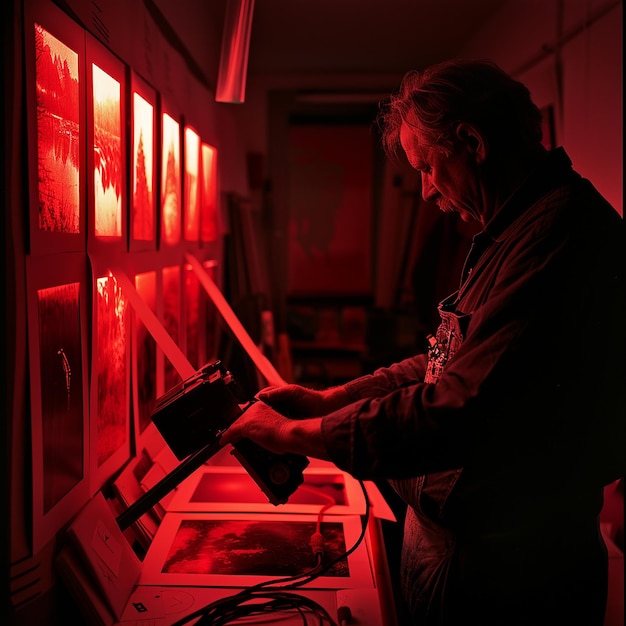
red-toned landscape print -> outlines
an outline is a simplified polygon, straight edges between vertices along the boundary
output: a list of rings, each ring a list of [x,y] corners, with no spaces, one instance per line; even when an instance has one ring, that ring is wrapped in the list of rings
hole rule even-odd
[[[154,159],[153,154],[154,139],[153,135],[154,121],[154,107],[138,94],[133,93],[133,195],[132,214],[133,238],[137,240],[146,241],[152,240],[154,235],[154,218],[155,214],[153,180]]]
[[[83,435],[84,431],[83,412],[83,391],[79,301],[79,282],[38,290],[38,304],[41,390],[43,461],[43,506],[45,514],[83,478]]]
[[[180,163],[180,124],[167,114],[162,114],[162,177],[161,190],[162,194],[161,201],[161,240],[168,244],[173,244],[180,242],[181,226],[181,186]]]
[[[122,213],[121,194],[122,188],[121,135],[121,84],[93,63],[92,67],[93,87],[94,156],[95,236],[122,236]]]
[[[316,530],[315,522],[237,520],[186,520],[182,521],[162,569],[163,573],[275,576],[300,576],[316,566],[310,545],[310,537]],[[343,523],[322,522],[319,528],[325,539],[325,556],[328,562],[346,552]],[[325,572],[326,576],[349,577],[348,561],[343,559]],[[290,558],[276,558],[287,553]]]
[[[79,97],[78,55],[39,25],[35,23],[37,127],[37,157],[39,212],[39,230],[68,233],[80,233],[80,162],[81,138]]]
[[[95,304],[97,315],[98,385],[97,390],[97,463],[101,465],[126,443],[128,434],[127,423],[127,402],[126,315],[127,304],[115,277],[109,275],[97,279],[97,300]]]
[[[215,148],[206,143],[202,143],[201,151],[202,174],[200,199],[201,207],[201,239],[205,242],[217,240],[218,229],[217,218],[217,152]]]
[[[199,189],[200,147],[200,137],[192,128],[188,127],[185,130],[185,140],[184,144],[185,156],[184,162],[185,166],[185,178],[183,187],[185,191],[184,232],[186,241],[198,241],[200,232]]]

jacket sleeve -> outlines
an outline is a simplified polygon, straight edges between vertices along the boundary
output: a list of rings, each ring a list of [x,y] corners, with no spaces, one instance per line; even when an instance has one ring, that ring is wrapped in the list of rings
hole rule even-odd
[[[346,391],[354,401],[366,398],[381,397],[398,388],[420,381],[424,379],[427,360],[425,353],[404,360],[386,367],[380,368],[371,373],[358,378],[345,384]]]

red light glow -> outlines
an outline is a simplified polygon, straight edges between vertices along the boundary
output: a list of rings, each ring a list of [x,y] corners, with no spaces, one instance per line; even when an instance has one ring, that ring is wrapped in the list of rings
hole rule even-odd
[[[218,233],[217,194],[217,152],[216,148],[206,143],[202,143],[201,150],[202,171],[201,190],[201,238],[203,242],[216,241]]]
[[[371,288],[372,192],[371,168],[373,146],[369,127],[358,125],[341,127],[323,124],[316,125],[294,124],[289,129],[291,183],[288,196],[290,209],[288,252],[288,290],[290,294],[324,294],[369,293]]]
[[[198,241],[200,228],[199,197],[200,141],[199,135],[191,128],[187,127],[185,130],[185,141],[184,143],[185,155],[184,161],[185,165],[185,178],[184,185],[185,193],[184,228],[184,236],[187,241]]]
[[[122,201],[121,197],[122,177],[121,144],[121,92],[120,83],[93,63],[92,68],[93,86],[94,164],[95,236],[120,237],[122,233]]]
[[[153,129],[154,125],[154,107],[136,92],[133,95],[133,154],[132,187],[133,193],[132,230],[134,239],[144,241],[153,240],[155,210],[154,203],[153,175],[154,161],[153,155],[154,145]]]
[[[228,0],[225,17],[220,58],[216,96],[216,102],[244,102],[245,95],[250,37],[253,18],[254,0]]]
[[[168,244],[174,244],[180,242],[181,228],[181,203],[180,146],[180,124],[167,114],[162,115],[162,165],[161,202],[161,240]]]
[[[190,502],[206,503],[215,502],[234,502],[263,503],[267,502],[267,497],[248,474],[224,471],[219,477],[208,473],[202,475],[191,497]],[[308,505],[315,504],[324,505],[328,504],[345,505],[347,501],[344,483],[340,476],[332,476],[304,474],[304,483],[289,497],[289,505],[302,504]]]

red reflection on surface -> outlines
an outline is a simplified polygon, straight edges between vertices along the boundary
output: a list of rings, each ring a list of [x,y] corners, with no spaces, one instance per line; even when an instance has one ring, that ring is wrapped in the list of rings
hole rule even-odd
[[[199,201],[199,179],[200,157],[200,137],[192,128],[188,127],[185,130],[185,141],[184,143],[185,155],[184,161],[185,165],[185,175],[184,186],[185,194],[184,229],[184,236],[187,241],[195,241],[199,240],[200,224]]]
[[[97,461],[99,466],[125,444],[127,436],[127,371],[126,348],[126,302],[121,289],[113,275],[97,278],[96,284],[97,348],[97,431],[98,435],[97,448]]]
[[[179,266],[171,266],[162,269],[163,284],[164,327],[172,339],[178,344],[180,339],[181,297],[181,275]],[[169,389],[182,380],[179,374],[170,361],[166,358],[165,365],[165,388]]]
[[[80,229],[80,206],[79,171],[81,135],[80,127],[79,96],[78,55],[72,50],[51,35],[39,25],[35,23],[36,71],[38,191],[39,203],[39,230],[69,233],[78,233]]]
[[[201,239],[205,242],[217,240],[218,231],[217,222],[217,149],[206,143],[202,143],[201,150],[202,174],[200,199],[201,205]]]
[[[181,190],[180,161],[180,124],[165,112],[162,117],[162,164],[161,201],[161,238],[165,243],[172,244],[179,242],[181,233],[181,208],[180,204]]]
[[[248,474],[224,471],[218,475],[213,473],[203,473],[189,501],[197,503],[241,502],[259,504],[267,502],[267,497],[259,487]],[[327,504],[346,505],[345,483],[340,476],[303,475],[303,482],[289,498],[289,505],[300,504],[306,505],[315,504]]]
[[[83,478],[83,396],[79,298],[79,282],[40,290],[37,292],[38,300],[40,360],[43,460],[43,508],[46,513]]]
[[[133,95],[133,155],[132,188],[133,208],[132,215],[133,237],[137,240],[148,241],[153,238],[155,209],[154,204],[153,174],[154,162],[153,154],[154,146],[153,130],[154,126],[154,107],[136,92]]]
[[[93,87],[94,157],[95,231],[96,236],[122,236],[122,207],[121,198],[122,176],[121,147],[121,94],[120,83],[93,63],[92,67]]]

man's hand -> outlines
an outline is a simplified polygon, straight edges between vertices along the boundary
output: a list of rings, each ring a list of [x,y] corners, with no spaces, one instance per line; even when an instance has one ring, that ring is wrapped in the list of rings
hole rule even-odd
[[[269,387],[260,391],[258,395],[259,399],[284,415],[294,418],[303,418],[323,416],[347,405],[351,401],[344,387],[334,387],[323,390],[310,389],[296,384],[289,384],[284,386],[274,387]]]
[[[221,435],[220,442],[223,445],[236,443],[239,439],[246,438],[251,440],[268,450],[277,454],[293,453],[325,460],[328,460],[321,432],[321,418],[315,418],[303,420],[293,420],[282,415],[263,402],[257,400]]]

